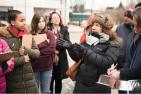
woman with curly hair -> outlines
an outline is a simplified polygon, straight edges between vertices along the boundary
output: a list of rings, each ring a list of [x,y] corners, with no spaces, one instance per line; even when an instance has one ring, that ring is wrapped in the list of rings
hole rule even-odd
[[[70,57],[72,57],[73,60],[77,61],[81,60],[81,64],[79,69],[77,73],[76,80],[75,88],[74,89],[74,93],[109,93],[111,92],[111,88],[107,86],[106,86],[96,83],[101,74],[106,74],[107,69],[113,64],[115,64],[119,55],[119,48],[121,44],[121,40],[116,34],[116,33],[111,30],[113,26],[113,22],[112,18],[108,15],[104,15],[96,14],[95,16],[94,14],[94,19],[86,29],[87,33],[88,31],[89,33],[86,37],[86,39],[79,45],[79,44],[74,44],[68,49]],[[72,50],[75,45],[78,45],[77,48],[78,48],[77,50]],[[80,52],[82,53],[78,53],[79,50],[78,49],[83,49],[84,50]],[[76,56],[78,57],[75,57]]]

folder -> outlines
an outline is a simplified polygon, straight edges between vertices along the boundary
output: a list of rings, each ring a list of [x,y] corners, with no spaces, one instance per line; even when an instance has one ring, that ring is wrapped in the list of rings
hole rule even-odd
[[[32,44],[32,35],[30,34],[26,34],[22,36],[22,46],[27,48],[31,48]]]
[[[39,44],[45,41],[48,41],[49,42],[47,38],[46,34],[36,34],[38,35],[34,35],[33,37],[37,45],[38,44]]]
[[[136,87],[141,85],[139,81],[137,80],[127,80],[129,81],[121,80],[117,80],[119,84],[118,85],[116,88],[116,89],[124,91],[131,91]],[[100,84],[105,85],[110,87],[110,79],[111,81],[110,76],[106,75],[100,75],[100,76],[97,83]],[[113,82],[113,84],[114,84],[114,83]]]
[[[110,87],[110,76],[106,75],[100,75],[100,76],[97,83],[100,84],[105,85]]]

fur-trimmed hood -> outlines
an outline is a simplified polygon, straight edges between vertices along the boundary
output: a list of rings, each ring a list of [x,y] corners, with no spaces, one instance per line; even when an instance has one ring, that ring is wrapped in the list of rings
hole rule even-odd
[[[0,27],[0,36],[7,37],[5,38],[9,38],[13,37],[13,36],[18,38],[22,36],[27,33],[26,29],[22,30],[18,30],[14,27],[11,25],[7,26],[9,27]]]
[[[0,27],[0,36],[7,38],[11,38],[12,36],[8,30],[7,31],[7,27]]]

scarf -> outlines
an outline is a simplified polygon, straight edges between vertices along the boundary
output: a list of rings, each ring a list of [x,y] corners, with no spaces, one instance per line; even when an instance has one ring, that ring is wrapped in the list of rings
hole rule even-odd
[[[104,43],[110,40],[108,39],[110,38],[109,35],[105,34],[106,33],[96,32],[92,32],[94,33],[89,34],[99,39],[99,43]]]
[[[25,29],[23,30],[18,30],[14,27],[11,25],[10,24],[7,28],[9,32],[10,30],[10,33],[14,36],[18,38],[23,36],[27,31]],[[18,33],[17,34],[17,32],[18,32]]]

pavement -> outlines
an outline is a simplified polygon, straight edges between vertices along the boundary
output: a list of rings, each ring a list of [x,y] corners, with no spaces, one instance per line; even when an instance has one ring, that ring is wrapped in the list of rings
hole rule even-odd
[[[73,25],[68,25],[68,28],[69,32],[75,32],[73,33],[83,32],[83,30],[84,28],[79,26]]]

